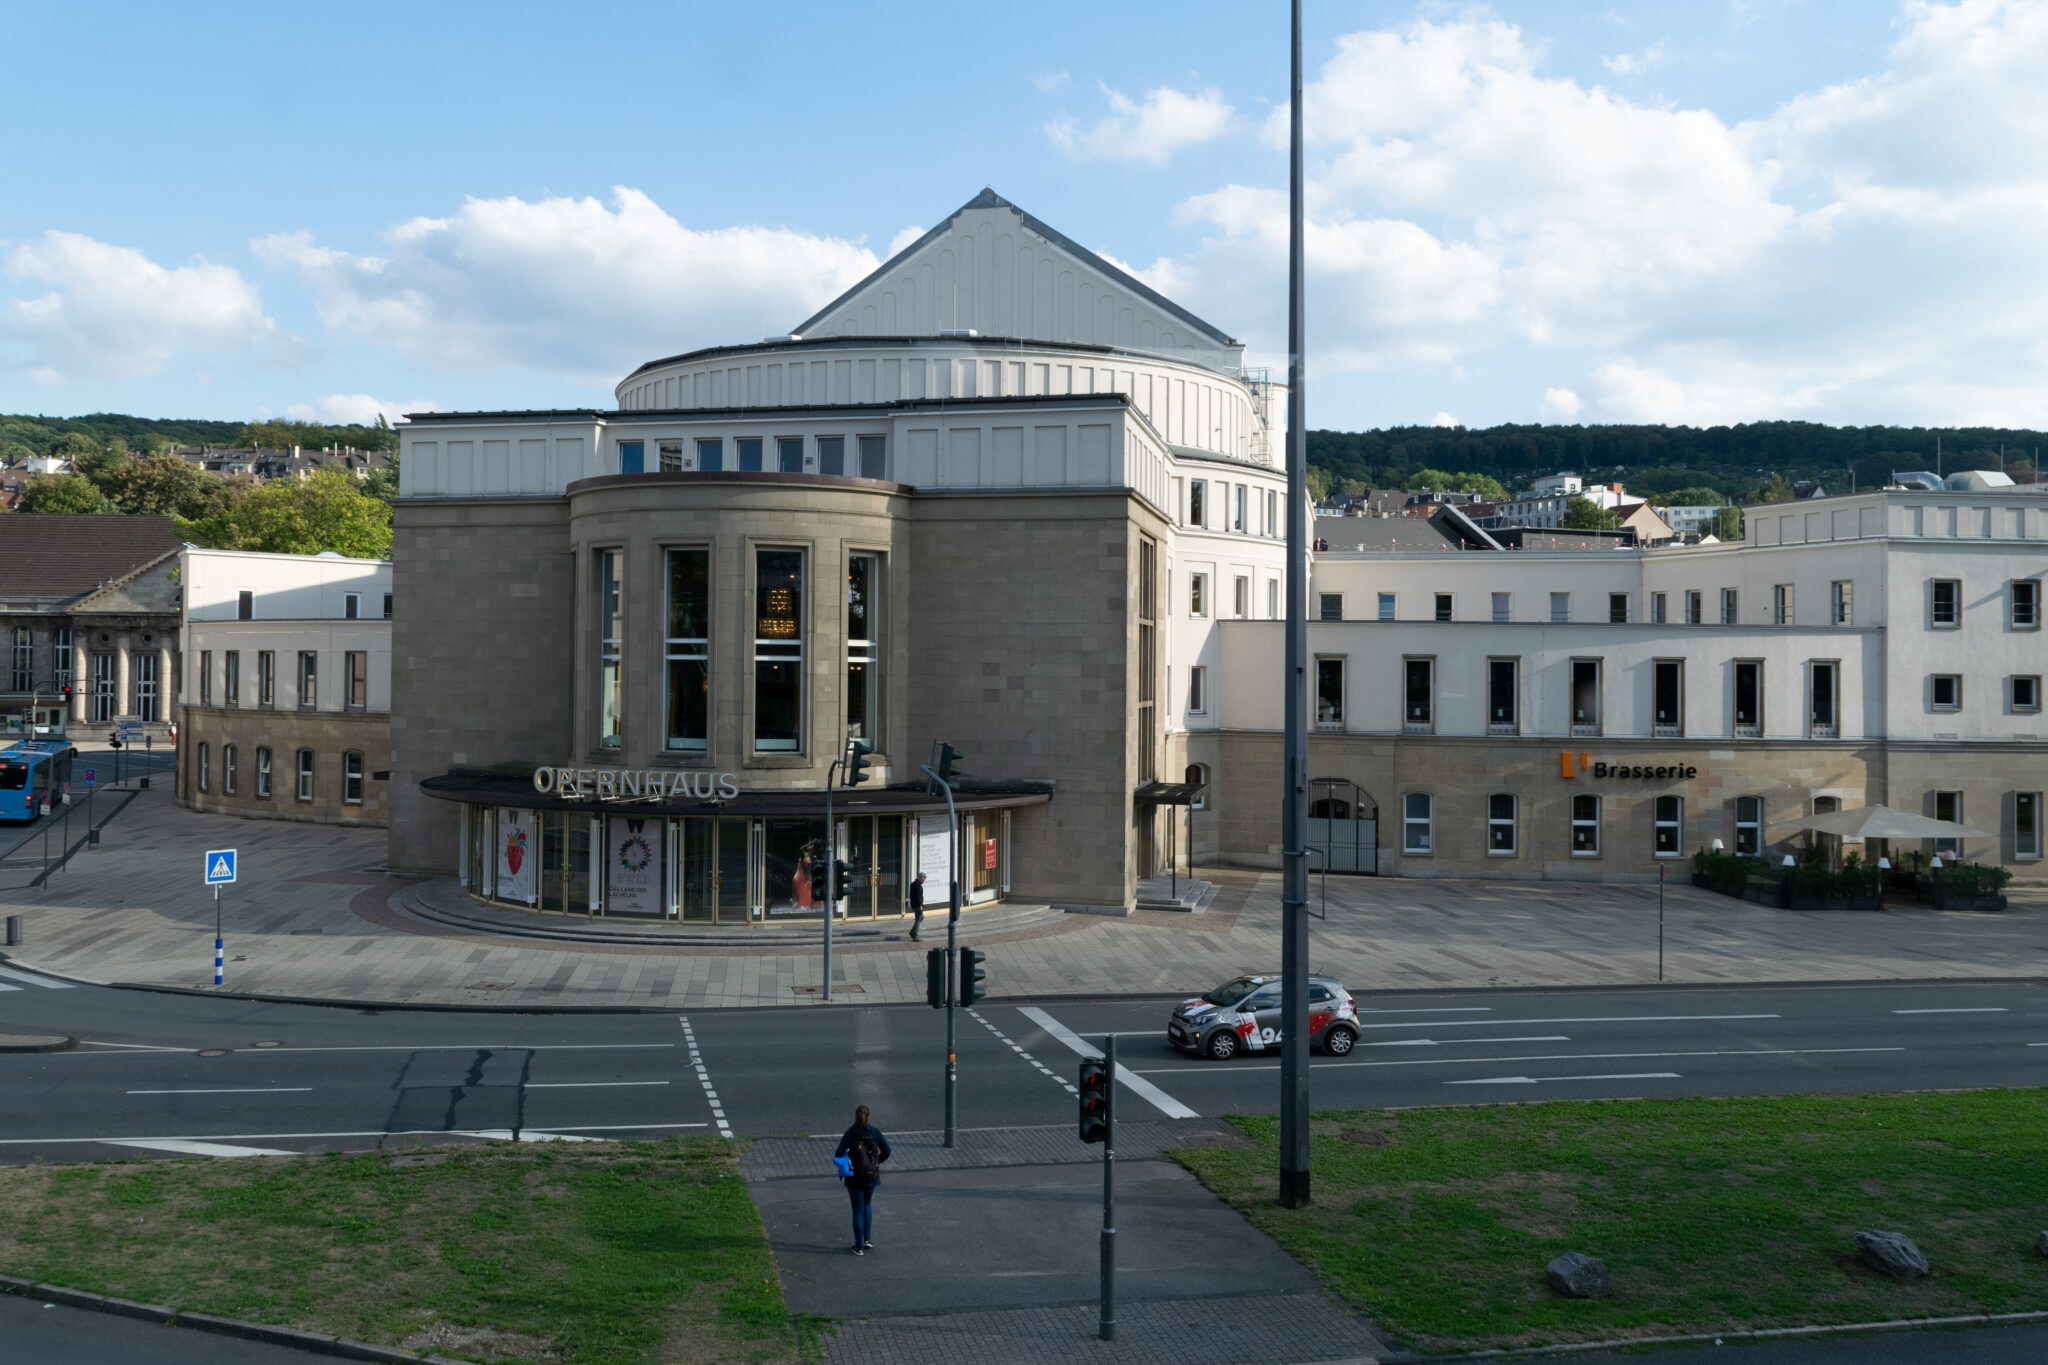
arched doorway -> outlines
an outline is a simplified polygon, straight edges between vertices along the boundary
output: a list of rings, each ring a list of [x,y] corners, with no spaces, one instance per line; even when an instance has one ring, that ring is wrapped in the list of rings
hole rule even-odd
[[[1377,806],[1368,793],[1348,779],[1324,778],[1311,780],[1309,791],[1307,845],[1311,850],[1310,869],[1326,868],[1330,872],[1375,875],[1377,868]]]

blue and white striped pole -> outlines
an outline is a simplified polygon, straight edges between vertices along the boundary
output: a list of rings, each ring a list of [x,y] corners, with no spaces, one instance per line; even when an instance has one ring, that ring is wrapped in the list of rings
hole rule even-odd
[[[218,986],[224,984],[224,938],[222,934],[220,922],[220,888],[218,884],[214,886],[216,905],[216,947],[214,984]]]

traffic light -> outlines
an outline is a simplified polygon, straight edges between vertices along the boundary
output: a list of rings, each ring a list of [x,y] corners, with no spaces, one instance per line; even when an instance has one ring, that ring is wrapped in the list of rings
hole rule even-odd
[[[1085,1143],[1107,1143],[1110,1139],[1111,1113],[1111,1082],[1109,1070],[1102,1059],[1083,1060],[1079,1070],[1079,1139]]]
[[[827,890],[826,866],[824,862],[820,861],[812,863],[810,870],[810,885],[813,905],[821,905],[825,902]]]
[[[958,967],[959,996],[961,1006],[970,1006],[987,995],[984,985],[986,974],[982,964],[986,961],[986,953],[967,947],[960,947]]]
[[[927,1001],[932,1008],[944,1008],[946,1004],[946,949],[935,947],[927,951]]]
[[[856,875],[865,875],[865,869],[858,869],[840,861],[836,865],[836,884],[834,888],[834,903],[847,899],[851,894]]]
[[[844,770],[843,785],[850,787],[869,781],[868,756],[872,747],[868,741],[856,738],[848,741]]]
[[[962,770],[957,766],[961,753],[950,744],[942,741],[937,744],[937,760],[934,767],[942,784],[951,787],[957,787]]]

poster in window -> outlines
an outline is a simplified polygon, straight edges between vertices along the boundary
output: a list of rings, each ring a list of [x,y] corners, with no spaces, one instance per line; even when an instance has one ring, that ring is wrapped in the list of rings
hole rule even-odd
[[[537,835],[532,812],[524,809],[502,808],[498,812],[497,828],[498,842],[496,877],[497,895],[499,899],[533,905],[536,899]]]
[[[950,903],[952,877],[949,868],[950,839],[944,822],[923,821],[919,826],[916,872],[926,875],[925,897],[928,905],[946,905]]]
[[[997,840],[993,838],[984,839],[984,870],[993,871],[997,866],[998,850]]]
[[[610,819],[606,847],[608,914],[663,917],[663,826],[658,819]]]

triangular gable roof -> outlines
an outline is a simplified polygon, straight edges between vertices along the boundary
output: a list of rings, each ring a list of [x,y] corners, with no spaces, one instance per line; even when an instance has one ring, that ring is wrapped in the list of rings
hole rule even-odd
[[[95,611],[151,609],[127,598],[126,590],[150,572],[164,567],[167,563],[181,555],[188,546],[182,542],[175,547],[115,579],[96,588],[71,605],[70,610],[76,613]]]
[[[1168,352],[1236,349],[1235,339],[987,188],[795,329],[799,335],[923,335],[943,329],[972,328],[984,336],[1121,345]],[[994,221],[1011,214],[1032,241],[997,241]],[[970,274],[966,288],[939,288],[937,268],[942,265]],[[1038,268],[1046,257],[1065,257],[1067,280]],[[964,237],[987,248],[977,253],[965,244],[956,252],[953,240]],[[1019,263],[1031,271],[1022,282],[1016,278]],[[919,295],[928,273],[935,281]]]

